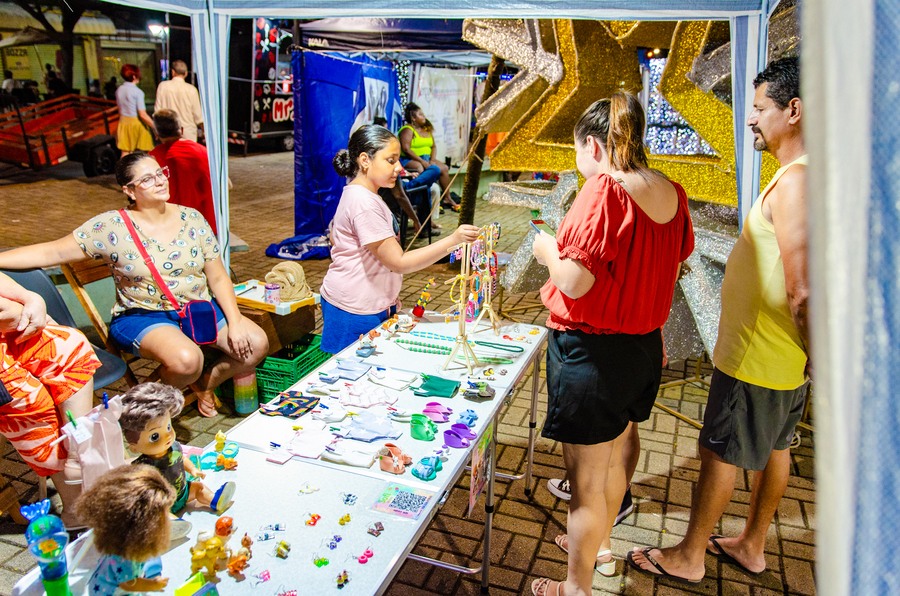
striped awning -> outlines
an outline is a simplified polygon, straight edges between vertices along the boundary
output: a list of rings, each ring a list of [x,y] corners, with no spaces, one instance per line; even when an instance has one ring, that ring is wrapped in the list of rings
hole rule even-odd
[[[0,29],[7,31],[19,31],[28,27],[42,29],[43,25],[30,15],[21,7],[10,2],[0,2]],[[99,13],[87,12],[78,21],[74,29],[75,34],[88,35],[114,35],[118,32],[113,22],[107,17]],[[44,13],[48,21],[57,31],[61,31],[62,27],[61,23],[62,19],[60,9],[55,9]]]

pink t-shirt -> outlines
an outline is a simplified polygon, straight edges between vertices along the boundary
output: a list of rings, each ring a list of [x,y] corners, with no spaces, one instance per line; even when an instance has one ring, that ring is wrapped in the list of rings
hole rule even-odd
[[[350,184],[345,187],[334,217],[331,235],[332,245],[331,254],[332,262],[325,276],[320,292],[329,303],[345,311],[356,314],[374,314],[386,310],[397,302],[402,282],[402,274],[390,271],[366,248],[368,244],[396,236],[393,215],[382,199],[362,186]]]

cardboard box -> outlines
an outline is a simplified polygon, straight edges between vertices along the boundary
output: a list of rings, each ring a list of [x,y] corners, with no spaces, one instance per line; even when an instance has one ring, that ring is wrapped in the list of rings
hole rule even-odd
[[[319,296],[315,293],[308,299],[286,302],[281,302],[276,305],[266,303],[264,299],[265,295],[265,283],[258,280],[252,279],[234,286],[236,296],[238,305],[269,312],[279,315],[286,315],[304,306],[310,306],[319,302]]]

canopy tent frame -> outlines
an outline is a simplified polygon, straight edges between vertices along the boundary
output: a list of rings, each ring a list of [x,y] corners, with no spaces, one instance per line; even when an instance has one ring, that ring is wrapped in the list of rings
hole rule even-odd
[[[270,0],[264,4],[242,0],[182,0],[178,3],[152,0],[104,0],[130,6],[190,16],[194,35],[194,61],[202,82],[201,95],[205,119],[210,165],[222,247],[228,246],[227,145],[225,135],[227,124],[224,109],[227,92],[227,47],[231,19],[260,17],[308,19],[334,17],[485,18],[560,18],[603,20],[667,20],[672,21],[729,20],[732,44],[732,81],[738,203],[741,222],[759,191],[761,155],[752,148],[752,135],[746,134],[745,123],[753,104],[752,80],[766,62],[768,20],[780,0],[516,0],[487,7],[477,0],[419,0],[414,7],[385,0],[371,0],[363,5],[356,0]],[[819,589],[825,594],[842,594],[850,592],[851,576],[860,572],[846,563],[849,544],[853,544],[855,500],[853,486],[841,472],[855,472],[846,455],[834,461],[829,457],[835,450],[824,440],[816,447],[842,469],[822,474],[827,464],[816,458],[822,482],[820,516],[829,528],[819,534],[817,565]],[[845,332],[846,323],[830,320],[841,308],[821,298],[813,326],[823,340],[814,347],[814,355],[827,366],[824,386],[817,391],[817,402],[826,406],[819,424],[827,431],[843,434],[856,423],[840,415],[843,396],[830,396],[831,388],[851,388],[849,396],[857,396],[862,382],[853,375],[853,366],[846,373],[828,352]],[[864,0],[865,11],[831,2],[806,6],[810,24],[803,27],[812,47],[828,49],[827,32],[834,36],[845,22],[851,23],[863,41],[871,23],[871,7],[877,0]],[[833,173],[820,170],[823,182],[817,186],[823,196],[809,198],[826,204],[822,214],[810,213],[811,242],[831,242],[828,254],[854,250],[853,242],[866,242],[859,229],[845,236],[834,219],[840,197],[823,183]],[[810,265],[820,291],[835,287],[860,288],[862,284],[839,280],[828,268],[825,251],[811,252]],[[866,72],[822,74],[819,68],[817,83],[829,82],[831,89],[840,89],[841,76],[856,80]],[[833,139],[834,120],[819,117],[820,134]],[[861,340],[851,333],[851,342],[835,352],[846,356],[860,346]],[[817,156],[824,162],[826,149],[809,145],[812,167]],[[858,268],[844,271],[856,282],[865,273]],[[836,126],[842,130],[854,119],[841,115],[847,121]]]

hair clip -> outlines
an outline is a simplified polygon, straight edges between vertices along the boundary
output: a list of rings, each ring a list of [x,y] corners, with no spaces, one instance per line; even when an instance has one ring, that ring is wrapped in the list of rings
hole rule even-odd
[[[291,549],[291,544],[284,540],[282,540],[276,544],[274,551],[275,556],[286,560]]]
[[[271,577],[269,570],[264,570],[253,576],[256,581],[255,585],[269,581]]]
[[[384,530],[383,524],[379,521],[377,521],[368,528],[367,532],[377,538]]]
[[[319,490],[319,488],[311,485],[307,480],[298,490],[298,494],[310,494]]]
[[[341,573],[337,575],[336,580],[337,588],[342,589],[349,581],[348,573],[345,568]]]
[[[278,536],[271,532],[265,531],[257,534],[257,541],[265,541],[274,539]]]
[[[315,526],[321,518],[322,517],[318,514],[310,514],[310,518],[304,523],[309,526]]]
[[[346,513],[339,519],[338,524],[342,526],[351,521],[351,517],[349,513]]]
[[[357,496],[353,494],[345,493],[341,493],[343,499],[343,503],[350,506],[354,505],[357,501]]]
[[[266,525],[260,527],[261,531],[267,530],[274,531],[286,531],[286,524],[279,522],[275,523]]]

